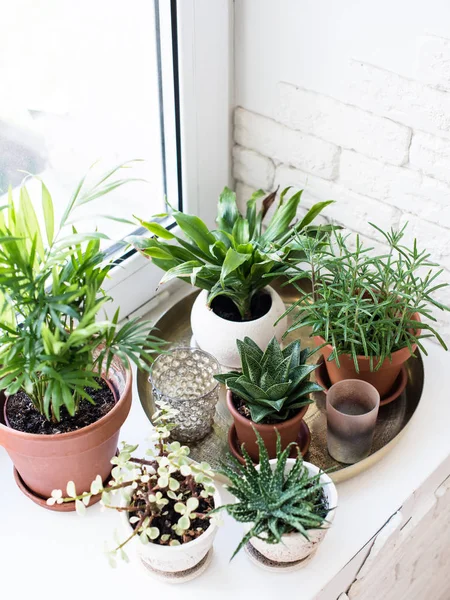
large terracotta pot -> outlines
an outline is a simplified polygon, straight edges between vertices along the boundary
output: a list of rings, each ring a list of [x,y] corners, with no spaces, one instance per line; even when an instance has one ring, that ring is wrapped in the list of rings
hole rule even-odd
[[[281,317],[285,311],[285,306],[279,294],[272,287],[268,286],[263,290],[270,294],[272,301],[270,310],[263,316],[255,320],[238,322],[230,321],[219,316],[207,305],[207,292],[204,290],[199,293],[192,308],[191,317],[191,326],[195,343],[203,350],[213,355],[222,366],[232,369],[240,369],[241,365],[240,358],[236,343],[237,339],[243,340],[247,335],[261,348],[266,348],[274,335],[280,342],[283,334],[287,328],[287,317],[282,318],[275,326],[277,319]]]
[[[357,360],[359,369],[359,373],[356,371],[352,356],[344,354],[339,355],[339,359],[340,367],[338,367],[335,360],[327,361],[333,350],[333,346],[328,344],[321,349],[327,371],[332,384],[348,379],[358,379],[363,380],[373,385],[378,390],[381,399],[389,393],[401,371],[402,366],[411,356],[410,350],[406,347],[392,353],[392,360],[386,359],[377,371],[370,371],[370,359],[364,356],[358,356]],[[315,336],[314,341],[317,346],[324,344],[325,340],[319,336]],[[420,322],[419,314],[415,313],[411,319]],[[421,329],[415,330],[416,335],[420,335]],[[412,347],[413,352],[416,350],[417,346],[415,343]],[[374,367],[377,363],[377,359],[373,359]]]
[[[99,473],[104,481],[109,475],[112,467],[110,461],[117,449],[120,428],[128,415],[131,405],[132,374],[116,356],[108,375],[108,382],[117,400],[116,404],[105,416],[88,426],[72,432],[52,435],[31,434],[15,430],[5,425],[4,408],[7,399],[1,393],[0,404],[0,444],[5,447],[25,487],[24,491],[40,505],[46,506],[45,501],[54,489],[62,489],[64,494],[68,480],[74,481],[78,493],[89,490],[91,483]],[[73,505],[57,504],[50,508],[58,510],[68,510]]]
[[[312,529],[308,530],[309,541],[300,532],[294,532],[283,535],[281,543],[273,544],[268,544],[264,539],[256,538],[251,538],[249,543],[260,553],[268,559],[275,562],[282,563],[293,563],[304,559],[315,552],[325,536],[334,518],[338,499],[337,490],[333,482],[327,474],[322,473],[320,480],[324,485],[324,493],[327,499],[329,510],[325,518],[326,521],[320,529]],[[319,468],[309,462],[304,462],[304,466],[308,469],[309,474],[312,476],[320,472]],[[295,463],[295,459],[288,459],[286,466],[286,474],[290,471]],[[249,532],[253,524],[249,523],[244,525],[245,532]],[[276,468],[277,460],[270,460],[272,470]],[[261,538],[267,537],[263,532]],[[255,468],[259,470],[259,464]]]
[[[302,408],[295,416],[283,422],[272,424],[258,424],[243,416],[237,411],[234,405],[231,391],[227,389],[227,405],[235,424],[237,436],[240,444],[244,443],[246,449],[250,456],[255,462],[259,462],[259,452],[257,444],[257,439],[253,428],[254,426],[263,439],[270,458],[274,458],[276,454],[277,429],[280,435],[282,448],[283,450],[290,442],[297,442],[301,429],[303,418],[308,410],[309,404]]]

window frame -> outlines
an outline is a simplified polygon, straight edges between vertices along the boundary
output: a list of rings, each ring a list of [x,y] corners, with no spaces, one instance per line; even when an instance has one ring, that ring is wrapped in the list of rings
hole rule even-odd
[[[166,165],[166,186],[168,198],[181,198],[180,209],[197,215],[212,227],[214,223],[218,196],[224,185],[232,185],[231,162],[233,89],[233,28],[234,4],[232,0],[155,0],[160,33],[160,70],[167,75],[162,79],[163,121],[162,131]],[[152,262],[135,251],[131,250],[118,259],[119,265],[111,270],[105,289],[114,301],[107,306],[109,315],[120,305],[122,318],[139,311],[157,295],[161,272]],[[164,103],[164,98],[172,94],[175,102]],[[168,227],[177,229],[173,221],[168,223]],[[170,112],[175,104],[175,117]]]

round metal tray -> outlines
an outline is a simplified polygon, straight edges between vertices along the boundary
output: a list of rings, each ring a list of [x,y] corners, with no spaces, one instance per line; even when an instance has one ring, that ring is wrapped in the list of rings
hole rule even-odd
[[[418,350],[415,357],[411,357],[406,364],[408,380],[405,390],[396,400],[380,408],[371,453],[367,458],[353,465],[344,465],[334,460],[327,452],[326,433],[325,394],[321,393],[314,394],[315,404],[311,404],[305,418],[311,432],[311,443],[305,459],[325,470],[332,469],[330,475],[336,483],[352,477],[365,470],[379,460],[397,443],[418,406],[422,392],[424,378],[423,363]],[[217,405],[213,430],[206,438],[190,446],[192,459],[199,461],[207,461],[215,470],[228,461],[229,454],[227,436],[232,420],[225,403],[225,389],[222,385],[219,400]],[[167,311],[155,324],[158,329],[158,335],[169,342],[169,347],[184,346],[191,344],[192,332],[190,326],[190,315],[192,306],[198,292],[194,292],[186,296]],[[148,375],[144,372],[138,372],[137,383],[139,396],[145,412],[150,421],[155,411]],[[300,338],[303,347],[314,347],[307,327],[288,335],[284,343]],[[288,307],[298,298],[295,288],[290,286],[282,287],[275,286]],[[317,361],[316,354],[310,361]]]

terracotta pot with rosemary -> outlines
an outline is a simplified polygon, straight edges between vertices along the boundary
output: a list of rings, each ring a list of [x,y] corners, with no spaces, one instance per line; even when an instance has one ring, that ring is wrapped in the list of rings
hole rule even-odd
[[[53,489],[72,479],[80,490],[86,490],[97,473],[104,479],[110,474],[110,459],[116,452],[120,427],[127,417],[131,403],[131,375],[129,360],[148,371],[152,353],[160,351],[161,341],[151,335],[152,324],[131,320],[120,326],[118,310],[112,319],[96,319],[111,298],[101,289],[112,265],[100,247],[100,240],[107,237],[99,232],[79,233],[69,225],[76,217],[76,208],[129,181],[115,177],[118,169],[114,169],[88,187],[82,181],[71,198],[56,228],[52,198],[45,184],[41,182],[42,219],[46,229],[41,231],[39,221],[25,185],[21,188],[18,203],[10,190],[7,204],[0,212],[0,386],[3,391],[0,401],[0,444],[5,447],[15,466],[16,481],[23,492],[43,507]]]
[[[434,293],[448,284],[437,281],[442,272],[430,259],[429,253],[419,250],[415,240],[411,248],[401,243],[405,233],[406,225],[400,230],[387,233],[372,225],[385,239],[386,251],[375,254],[370,247],[365,247],[357,235],[354,239],[337,231],[333,233],[328,247],[321,245],[311,238],[297,240],[310,267],[306,273],[302,265],[291,264],[292,281],[309,276],[311,283],[310,292],[298,287],[300,298],[288,311],[295,309],[296,313],[290,332],[304,326],[312,327],[312,335],[323,356],[331,384],[346,379],[362,379],[375,386],[382,399],[389,395],[406,361],[415,354],[417,347],[426,354],[426,349],[421,342],[422,338],[435,337],[446,350],[446,345],[433,324],[437,321],[431,309],[450,310],[433,297]]]
[[[206,568],[211,556],[210,552],[217,529],[217,521],[210,513],[221,505],[220,497],[213,483],[214,474],[207,463],[195,463],[188,458],[189,448],[176,441],[169,442],[170,431],[177,426],[172,422],[178,411],[163,402],[157,402],[157,411],[152,418],[154,429],[151,439],[156,446],[147,450],[144,459],[132,456],[138,447],[123,443],[119,455],[111,460],[114,466],[111,480],[104,485],[100,475],[93,481],[89,492],[78,494],[73,481],[66,484],[67,496],[63,497],[62,489],[54,490],[47,501],[49,505],[63,505],[67,502],[75,503],[78,513],[83,515],[93,496],[100,494],[103,506],[120,512],[124,527],[125,537],[106,549],[110,565],[115,566],[118,558],[127,560],[126,546],[135,543],[139,558],[149,572],[173,582],[186,580],[198,575]]]
[[[283,349],[274,337],[264,351],[250,338],[237,341],[241,364],[242,372],[233,371],[215,376],[216,379],[227,386],[227,404],[233,418],[239,445],[243,443],[252,459],[258,462],[259,452],[255,430],[261,435],[270,457],[275,457],[278,433],[283,450],[290,442],[298,442],[303,420],[309,405],[312,401],[309,396],[312,392],[321,391],[322,387],[310,380],[310,374],[316,369],[316,365],[305,364],[309,354],[308,349],[301,350],[300,340],[296,340]]]

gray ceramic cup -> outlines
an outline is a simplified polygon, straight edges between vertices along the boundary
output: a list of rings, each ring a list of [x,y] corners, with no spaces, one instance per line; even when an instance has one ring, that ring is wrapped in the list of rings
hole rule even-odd
[[[331,386],[327,393],[326,400],[327,424],[327,443],[329,454],[337,461],[346,464],[353,464],[367,457],[370,453],[380,402],[380,396],[377,390],[370,384],[364,381],[355,379],[347,379],[339,382]]]

